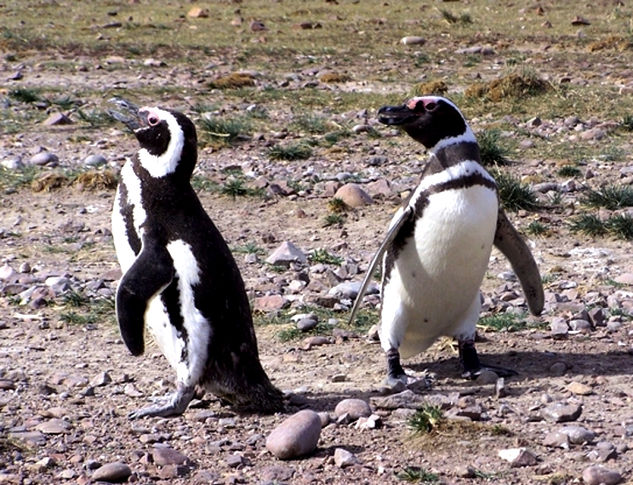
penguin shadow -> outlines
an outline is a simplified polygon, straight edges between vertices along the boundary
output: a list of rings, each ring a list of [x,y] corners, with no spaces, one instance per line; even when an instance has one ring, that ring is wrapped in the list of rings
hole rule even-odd
[[[516,371],[518,375],[506,378],[507,383],[525,383],[530,380],[540,380],[564,376],[568,377],[581,376],[613,376],[633,374],[633,356],[625,351],[610,351],[602,353],[564,352],[558,352],[532,350],[528,351],[513,351],[494,353],[481,353],[479,357],[483,365],[488,364],[496,365]],[[426,371],[435,374],[439,380],[449,380],[456,381],[461,379],[461,368],[457,356],[445,359],[429,362],[414,363],[405,367],[418,371]],[[441,383],[435,387],[440,388]]]

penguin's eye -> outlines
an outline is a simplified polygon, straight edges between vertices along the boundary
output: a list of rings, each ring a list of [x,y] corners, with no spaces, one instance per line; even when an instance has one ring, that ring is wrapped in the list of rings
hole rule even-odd
[[[431,102],[430,102],[425,105],[425,109],[430,112],[435,110],[437,107],[437,103]]]
[[[152,126],[156,126],[160,121],[159,117],[155,115],[149,115],[147,119],[149,125]]]

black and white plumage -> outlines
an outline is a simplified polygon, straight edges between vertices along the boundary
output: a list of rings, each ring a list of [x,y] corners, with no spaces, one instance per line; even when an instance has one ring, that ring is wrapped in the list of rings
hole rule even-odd
[[[160,403],[131,413],[130,417],[182,414],[192,399],[197,386],[212,392],[238,409],[259,412],[273,412],[282,408],[282,393],[272,385],[260,364],[250,308],[241,275],[228,247],[220,233],[204,210],[189,181],[197,159],[197,139],[194,124],[182,113],[156,107],[137,108],[120,100],[118,104],[134,114],[132,118],[117,112],[111,114],[132,129],[141,148],[122,168],[112,216],[112,229],[117,256],[123,273],[116,295],[116,312],[122,338],[132,354],[138,355],[144,352],[144,328],[147,327],[170,364],[176,371],[177,389]]]
[[[428,149],[429,155],[418,186],[404,206],[399,209],[393,218],[386,236],[370,265],[352,312],[353,319],[375,266],[384,253],[383,266],[381,322],[379,334],[382,346],[388,357],[388,384],[408,381],[400,362],[400,357],[409,357],[424,351],[440,336],[456,337],[465,377],[474,377],[482,368],[474,346],[476,328],[481,306],[479,289],[485,273],[493,244],[509,259],[523,287],[530,311],[535,314],[541,314],[544,299],[540,274],[529,249],[509,221],[499,204],[495,180],[480,164],[479,148],[474,135],[458,108],[446,98],[434,96],[410,98],[404,105],[382,107],[378,113],[380,123],[400,127]],[[501,374],[513,372],[488,366]]]

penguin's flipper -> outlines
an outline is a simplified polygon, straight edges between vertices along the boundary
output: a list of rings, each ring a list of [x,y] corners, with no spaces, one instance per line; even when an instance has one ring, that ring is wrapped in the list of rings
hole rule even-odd
[[[142,249],[134,263],[122,278],[117,290],[116,301],[116,310],[119,327],[123,340],[130,351],[134,355],[141,355],[144,350],[144,316],[150,299],[169,285],[174,276],[175,272],[172,258],[164,245],[145,235]]]
[[[501,206],[498,214],[497,225],[494,240],[494,244],[506,257],[509,260],[514,271],[518,277],[525,295],[530,312],[535,315],[539,315],[543,309],[544,303],[544,294],[541,277],[538,268],[530,250],[518,232],[508,219]]]
[[[353,306],[349,320],[349,325],[353,324],[364,295],[376,267],[387,248],[392,242],[393,242],[400,230],[413,214],[414,209],[410,206],[407,206],[400,215],[398,219],[392,224],[370,263]]]

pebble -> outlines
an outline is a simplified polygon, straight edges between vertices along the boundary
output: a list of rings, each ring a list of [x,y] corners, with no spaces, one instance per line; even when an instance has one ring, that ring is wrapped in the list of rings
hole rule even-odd
[[[341,401],[336,405],[334,412],[335,416],[338,418],[344,414],[348,415],[350,419],[355,421],[361,417],[369,417],[372,413],[371,408],[367,402],[361,399],[353,398],[349,398]]]
[[[97,167],[103,165],[104,165],[108,162],[104,156],[96,154],[91,154],[84,159],[84,165],[88,166]]]
[[[94,482],[103,481],[113,483],[126,481],[132,473],[131,468],[126,464],[119,462],[115,462],[106,464],[95,470],[92,475],[92,479]]]
[[[354,454],[347,450],[343,448],[336,448],[334,454],[334,461],[336,465],[340,468],[344,468],[358,463],[358,458]]]
[[[108,372],[104,371],[95,376],[90,382],[90,386],[97,387],[105,386],[106,385],[111,383],[112,379]]]
[[[595,438],[595,433],[582,426],[578,425],[571,425],[563,427],[559,432],[567,436],[571,444],[583,444],[592,442]]]
[[[335,194],[334,197],[342,200],[348,207],[357,208],[374,203],[372,197],[356,183],[347,183],[338,189]]]
[[[270,433],[266,440],[266,448],[274,455],[278,458],[283,460],[295,458],[309,454],[315,450],[321,433],[321,420],[316,412],[309,410],[303,410],[296,413],[285,420]]]
[[[556,447],[565,449],[569,449],[569,444],[570,444],[568,435],[562,432],[558,431],[559,432],[551,432],[546,435],[543,441],[543,445],[549,447]]]
[[[266,313],[273,312],[280,310],[288,306],[289,302],[285,296],[277,294],[269,295],[257,297],[253,300],[253,309],[256,311],[261,311]]]
[[[552,375],[557,376],[561,376],[565,374],[568,368],[568,366],[565,362],[557,361],[559,362],[555,362],[550,366],[549,370]]]
[[[499,450],[498,452],[498,456],[503,459],[509,462],[512,467],[532,466],[537,464],[538,460],[534,453],[526,448],[522,447],[520,448],[515,448]]]
[[[576,381],[572,381],[567,387],[567,390],[577,395],[587,395],[592,394],[593,390],[592,390],[591,386]]]
[[[55,167],[59,162],[59,158],[54,154],[47,151],[43,151],[34,155],[29,159],[28,164],[38,166],[48,166]]]
[[[541,411],[542,415],[546,420],[554,422],[567,422],[576,420],[581,414],[582,410],[582,406],[578,404],[569,404],[557,402],[546,407]]]
[[[496,384],[499,377],[496,373],[490,370],[485,370],[481,371],[475,382],[480,385]]]
[[[36,430],[42,433],[47,434],[61,434],[65,433],[69,430],[71,426],[69,422],[63,420],[58,418],[54,418],[47,421],[41,423],[36,426]]]
[[[553,338],[561,338],[567,336],[569,329],[568,325],[564,318],[560,317],[553,317],[550,323],[551,334]]]
[[[42,123],[48,126],[61,125],[73,124],[72,120],[62,113],[53,113]]]
[[[288,266],[292,263],[307,264],[307,257],[299,248],[289,241],[284,241],[270,254],[266,260],[267,264]]]
[[[318,322],[316,319],[312,318],[304,318],[300,320],[296,323],[296,325],[297,329],[304,332],[311,330],[317,326]]]
[[[190,462],[189,458],[185,455],[178,451],[168,446],[159,445],[152,448],[152,457],[155,464],[163,466],[166,465],[181,465]]]
[[[423,45],[426,41],[426,39],[422,37],[418,36],[406,36],[400,39],[400,43],[404,45]]]
[[[590,485],[614,485],[620,483],[622,480],[622,475],[618,472],[599,465],[592,465],[583,470],[582,477],[585,484]]]

